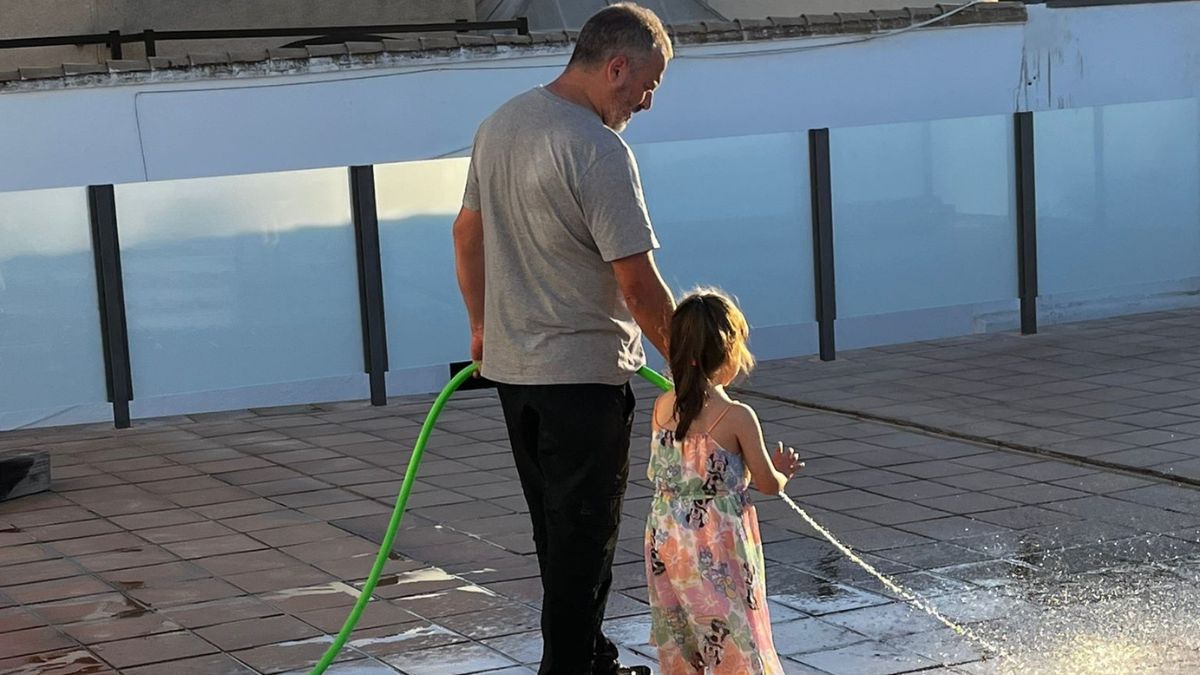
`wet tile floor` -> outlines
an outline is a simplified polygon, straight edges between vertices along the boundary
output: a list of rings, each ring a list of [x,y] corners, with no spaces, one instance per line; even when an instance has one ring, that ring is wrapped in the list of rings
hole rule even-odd
[[[802,448],[809,468],[788,490],[800,504],[870,562],[980,637],[973,643],[902,602],[811,530],[781,501],[759,498],[776,643],[789,673],[1196,672],[1200,645],[1200,491],[1106,466],[1071,463],[757,396],[748,391],[770,437]],[[54,491],[0,504],[0,673],[252,674],[305,673],[324,651],[357,596],[377,551],[411,448],[431,398],[412,396],[378,409],[356,402],[148,420],[120,433],[102,425],[0,433],[0,448],[41,448],[53,453]],[[449,405],[432,440],[391,560],[350,644],[329,673],[532,673],[539,658],[537,569],[520,492],[493,394],[466,392]],[[606,628],[631,662],[653,664],[641,555],[642,520],[652,493],[644,477],[648,388],[641,387],[641,417]],[[765,364],[747,389],[779,398],[838,368],[857,367],[847,388],[874,382],[871,396],[913,397],[894,370],[912,369],[910,350],[860,366],[854,352],[833,365],[786,361]],[[1007,344],[1007,357],[1037,363],[1040,343],[989,335],[968,350],[972,359],[981,345]],[[1063,330],[1099,351],[1112,324],[1100,321],[1098,337],[1074,326]],[[1137,448],[1163,437],[1148,434],[1118,442]],[[984,642],[1005,654],[986,660]],[[1027,418],[1001,423],[1031,425],[1048,420]]]

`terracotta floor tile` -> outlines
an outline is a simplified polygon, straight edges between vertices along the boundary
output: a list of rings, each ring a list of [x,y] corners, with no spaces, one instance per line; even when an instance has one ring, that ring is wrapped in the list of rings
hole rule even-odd
[[[146,484],[157,482],[161,482],[184,479],[201,476],[200,472],[186,466],[177,465],[126,472],[118,471],[110,471],[115,475],[146,490]],[[160,493],[162,491],[154,491]]]
[[[166,662],[132,668],[123,669],[123,675],[162,675],[167,672],[171,675],[258,675],[255,671],[240,663],[226,654],[214,654]]]
[[[340,538],[345,536],[345,531],[324,523],[318,522],[284,527],[273,528],[255,532],[250,536],[274,548],[279,548],[294,545]]]
[[[173,621],[190,629],[195,629],[218,624],[277,615],[281,614],[282,610],[257,598],[248,595],[218,600],[166,608],[162,612]]]
[[[122,640],[136,637],[182,630],[181,626],[161,614],[150,613],[141,616],[76,623],[61,627],[62,631],[84,644],[90,644]]]
[[[173,509],[148,513],[118,516],[111,518],[113,522],[128,530],[138,530],[165,527],[205,520],[204,516],[187,509]]]
[[[99,577],[111,583],[122,590],[131,590],[157,584],[180,582],[212,576],[210,572],[190,562],[179,561],[98,573]]]
[[[38,544],[25,544],[0,549],[0,567],[53,559],[63,557],[56,550],[51,547]],[[4,582],[0,581],[0,586]]]
[[[246,500],[257,496],[252,492],[236,487],[227,486],[215,488],[176,493],[166,495],[167,499],[181,506],[190,507],[206,506]]]
[[[18,607],[11,607],[0,610],[0,635],[11,632],[30,628],[46,626],[47,622],[39,616],[26,609]]]
[[[125,498],[91,504],[87,508],[102,516],[109,517],[122,515],[141,514],[177,508],[175,503],[157,496],[149,497]]]
[[[74,506],[75,504],[61,495],[53,492],[43,492],[37,494],[27,495],[23,497],[0,502],[0,516],[7,514],[25,512],[42,509],[69,506]]]
[[[121,532],[121,528],[111,521],[103,519],[95,519],[84,521],[42,526],[30,528],[26,531],[42,542],[52,543],[57,541],[81,538]]]
[[[309,563],[327,560],[343,560],[351,557],[362,556],[370,556],[376,554],[380,545],[359,537],[348,536],[338,539],[309,543],[286,547],[282,550],[290,555]]]
[[[63,559],[53,559],[4,567],[0,569],[0,587],[25,584],[41,581],[76,576],[85,572],[74,561]]]
[[[176,494],[191,491],[227,487],[223,482],[206,475],[199,474],[186,477],[142,483],[138,486],[152,493],[161,495]]]
[[[61,541],[54,543],[53,548],[66,556],[81,556],[89,554],[114,551],[122,549],[137,548],[143,546],[145,542],[134,535],[127,533],[110,533]]]
[[[260,498],[255,498],[231,502],[193,507],[194,511],[206,517],[216,520],[221,520],[279,510],[280,505],[272,501]]]
[[[333,520],[371,515],[389,515],[392,511],[392,507],[386,506],[377,502],[368,500],[359,500],[361,501],[348,502],[303,508],[302,511],[320,520]]]
[[[210,644],[189,633],[177,632],[135,638],[93,645],[92,650],[107,662],[120,669],[141,665],[176,660],[188,657],[214,653],[218,650]],[[167,671],[164,665],[161,672]]]
[[[136,602],[125,596],[118,593],[105,593],[102,594],[36,604],[28,607],[33,611],[55,625],[63,625],[76,622],[136,616],[144,614],[147,610]]]
[[[112,592],[113,588],[92,576],[77,576],[60,579],[33,583],[19,586],[7,587],[4,592],[16,602],[22,604],[32,604],[60,599],[68,599],[83,596]]]
[[[25,528],[94,519],[96,514],[81,506],[64,506],[60,507],[8,514],[4,517],[5,521],[22,528]]]
[[[280,509],[277,504],[274,511],[249,515],[222,520],[222,524],[241,532],[248,533],[266,529],[280,529],[300,525],[310,524],[320,522],[311,516],[291,509]]]
[[[193,541],[234,534],[234,531],[215,521],[202,521],[198,522],[143,530],[138,531],[138,536],[147,541],[157,544],[164,544],[187,541]]]
[[[300,565],[231,575],[227,575],[223,578],[230,583],[250,593],[259,593],[275,591],[283,589],[324,584],[338,580],[332,576],[308,565]]]
[[[291,616],[282,615],[268,618],[259,618],[216,625],[195,630],[197,634],[226,651],[245,649],[281,642],[301,640],[323,634],[319,630]]]
[[[356,626],[356,633],[361,630],[383,626],[399,626],[405,623],[420,621],[419,617],[388,602],[376,600],[367,604]],[[298,613],[298,618],[319,629],[331,634],[336,634],[342,627],[349,612],[347,607],[343,606]]]
[[[260,550],[268,547],[261,542],[245,535],[235,534],[195,540],[181,541],[164,544],[163,548],[181,558],[186,559],[206,558],[216,556]]]
[[[122,499],[131,499],[150,498],[155,496],[138,487],[127,482],[114,486],[74,491],[70,493],[69,499],[76,504],[85,506]]]
[[[183,584],[171,582],[158,586],[151,586],[129,591],[129,595],[145,605],[156,608],[234,597],[245,593],[241,590],[219,579],[209,578],[190,581]]]
[[[147,543],[138,546],[125,548],[119,550],[82,556],[74,559],[84,568],[93,572],[103,572],[141,566],[158,563],[173,562],[177,560],[176,556],[157,546]]]
[[[44,626],[0,634],[0,641],[3,645],[3,652],[0,656],[7,658],[77,647],[76,642],[51,626]]]
[[[194,563],[216,575],[234,574],[273,568],[298,565],[301,561],[280,551],[270,550],[260,550],[203,558],[195,559]]]

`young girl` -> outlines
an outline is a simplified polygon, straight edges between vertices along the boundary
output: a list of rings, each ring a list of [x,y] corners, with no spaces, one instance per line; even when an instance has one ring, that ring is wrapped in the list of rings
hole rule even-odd
[[[801,466],[795,451],[780,444],[769,456],[756,415],[748,405],[732,400],[723,388],[755,363],[747,347],[748,324],[731,299],[718,291],[698,291],[681,301],[671,321],[669,364],[676,388],[658,397],[653,410],[653,437],[648,475],[656,488],[646,530],[645,547],[652,622],[651,643],[657,646],[663,675],[726,674],[782,675],[783,670],[773,644],[765,590],[763,554],[756,511],[747,494],[751,481],[762,494],[777,495]]]

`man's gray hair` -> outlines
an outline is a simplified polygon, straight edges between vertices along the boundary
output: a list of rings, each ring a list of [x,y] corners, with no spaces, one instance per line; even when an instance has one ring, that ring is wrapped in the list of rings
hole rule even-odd
[[[595,66],[606,62],[613,57],[623,54],[633,59],[655,51],[662,53],[665,59],[673,58],[673,48],[667,32],[658,16],[650,10],[630,2],[622,2],[602,9],[591,17],[582,28],[568,66]]]

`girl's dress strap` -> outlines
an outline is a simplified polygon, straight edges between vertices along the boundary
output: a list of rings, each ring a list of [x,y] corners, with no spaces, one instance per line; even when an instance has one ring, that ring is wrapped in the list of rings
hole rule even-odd
[[[723,410],[709,426],[706,433],[711,433],[721,421],[724,417],[734,406],[732,403]]]

